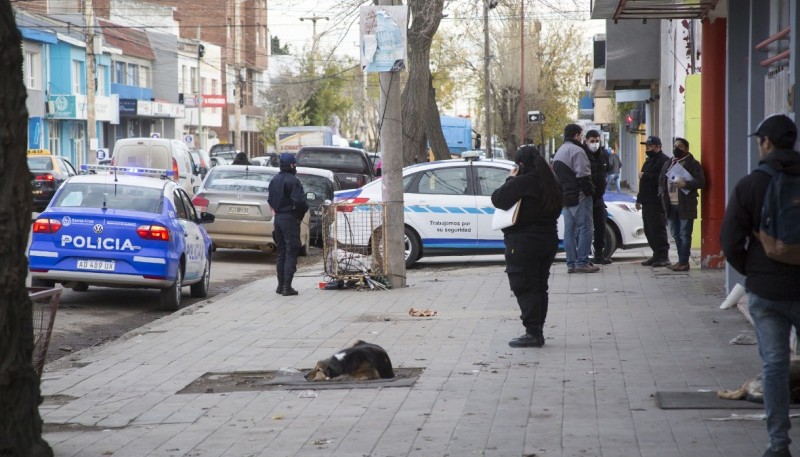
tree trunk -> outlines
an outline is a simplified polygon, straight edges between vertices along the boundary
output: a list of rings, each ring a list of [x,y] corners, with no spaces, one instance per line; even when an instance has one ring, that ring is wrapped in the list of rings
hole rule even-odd
[[[427,160],[427,144],[430,138],[435,158],[449,158],[440,123],[437,129],[429,122],[434,115],[438,118],[439,114],[432,88],[432,78],[430,70],[430,50],[433,38],[441,22],[444,0],[409,0],[408,5],[413,19],[408,31],[409,76],[402,95],[403,153],[404,165]],[[444,151],[441,145],[445,145]]]
[[[33,369],[32,358],[34,344],[32,307],[25,285],[28,266],[25,252],[31,221],[31,176],[26,163],[27,125],[26,92],[22,79],[21,35],[16,26],[9,0],[0,0],[0,61],[2,68],[11,69],[0,74],[0,272],[0,374],[0,456],[53,456],[52,450],[42,438],[42,422],[38,409],[40,401],[40,382]]]

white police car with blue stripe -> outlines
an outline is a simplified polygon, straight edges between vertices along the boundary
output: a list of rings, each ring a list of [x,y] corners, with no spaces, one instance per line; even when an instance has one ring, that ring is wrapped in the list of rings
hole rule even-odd
[[[492,229],[491,220],[495,209],[491,202],[491,194],[505,182],[515,163],[505,160],[481,159],[476,157],[410,165],[403,170],[406,267],[409,267],[424,256],[498,254],[505,252],[502,231]],[[635,198],[622,193],[605,193],[608,214],[604,257],[609,257],[618,249],[647,247],[641,214],[635,207]],[[335,192],[335,203],[354,203],[352,207],[340,207],[337,212],[337,240],[344,245],[368,246],[369,231],[359,230],[369,222],[360,220],[359,204],[368,204],[382,201],[381,180],[377,180],[358,189]],[[563,239],[563,218],[558,219],[559,239]],[[563,250],[563,241],[559,245]]]
[[[117,167],[90,167],[94,171],[107,170],[112,173],[73,176],[61,186],[44,212],[34,221],[32,239],[28,254],[32,286],[49,286],[58,283],[83,292],[91,285],[114,287],[140,287],[161,289],[161,304],[167,311],[180,308],[183,286],[191,286],[191,296],[202,298],[208,294],[211,266],[211,240],[201,224],[213,222],[214,215],[197,212],[186,192],[164,170],[136,169]]]

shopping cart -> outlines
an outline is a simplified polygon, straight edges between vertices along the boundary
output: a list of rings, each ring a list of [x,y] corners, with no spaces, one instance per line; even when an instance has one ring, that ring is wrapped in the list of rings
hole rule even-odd
[[[41,377],[45,363],[48,348],[62,290],[61,286],[54,288],[46,288],[28,287],[27,289],[32,303],[33,321],[34,346],[33,357],[33,365],[37,376]]]

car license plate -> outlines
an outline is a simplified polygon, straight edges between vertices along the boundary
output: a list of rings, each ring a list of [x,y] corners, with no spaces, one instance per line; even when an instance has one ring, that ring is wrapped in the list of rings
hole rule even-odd
[[[249,207],[243,206],[230,206],[229,209],[229,214],[242,214],[244,215],[249,214]]]
[[[115,267],[115,261],[91,260],[78,260],[77,265],[77,269],[89,270],[110,271],[114,271]]]

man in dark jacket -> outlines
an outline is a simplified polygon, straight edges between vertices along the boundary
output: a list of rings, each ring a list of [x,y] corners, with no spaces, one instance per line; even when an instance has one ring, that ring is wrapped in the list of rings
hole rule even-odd
[[[296,161],[293,154],[283,153],[280,157],[280,173],[271,180],[269,184],[268,202],[274,214],[274,227],[273,238],[277,247],[276,271],[278,280],[278,287],[275,292],[285,296],[298,295],[298,291],[292,288],[292,282],[296,267],[298,254],[300,246],[300,225],[309,208],[303,186],[296,176]]]
[[[591,180],[591,170],[586,148],[582,142],[582,128],[575,124],[568,124],[564,130],[564,143],[557,151],[553,158],[553,169],[562,188],[563,197],[564,237],[564,243],[568,273],[593,273],[599,271],[599,267],[592,265],[589,260],[591,248],[593,224],[592,219],[592,197],[594,193],[594,187]]]
[[[593,203],[593,238],[594,256],[593,263],[601,265],[606,265],[612,263],[611,259],[604,256],[604,252],[606,231],[607,209],[603,198],[606,188],[606,176],[609,164],[608,158],[609,154],[601,144],[601,138],[600,133],[596,130],[589,130],[586,135],[586,146],[588,150],[588,156],[590,163],[592,181],[594,186]]]
[[[658,136],[650,136],[642,144],[646,145],[646,158],[639,174],[639,190],[636,201],[636,208],[642,210],[642,215],[645,235],[653,252],[653,256],[643,261],[641,265],[657,267],[667,267],[671,265],[668,257],[669,247],[664,209],[658,195],[658,184],[662,169],[669,159],[661,150],[662,142]]]
[[[682,138],[676,138],[673,147],[673,158],[664,165],[659,181],[658,191],[678,252],[679,261],[671,267],[671,271],[688,271],[694,221],[697,217],[698,191],[705,186],[704,170],[701,165],[692,155],[689,151],[689,142]],[[682,176],[686,172],[691,176]]]
[[[749,312],[754,321],[759,351],[762,361],[762,388],[770,446],[763,455],[767,457],[790,456],[788,432],[791,426],[789,415],[790,386],[789,379],[790,357],[790,335],[793,330],[800,329],[800,287],[796,286],[800,273],[800,266],[782,263],[769,258],[755,233],[760,227],[762,209],[767,188],[772,178],[765,172],[756,170],[740,180],[730,196],[721,229],[721,245],[730,266],[746,277],[745,286],[749,293]],[[757,137],[762,164],[791,175],[800,175],[800,153],[792,150],[797,138],[796,124],[786,115],[773,115],[764,120],[753,135]]]

